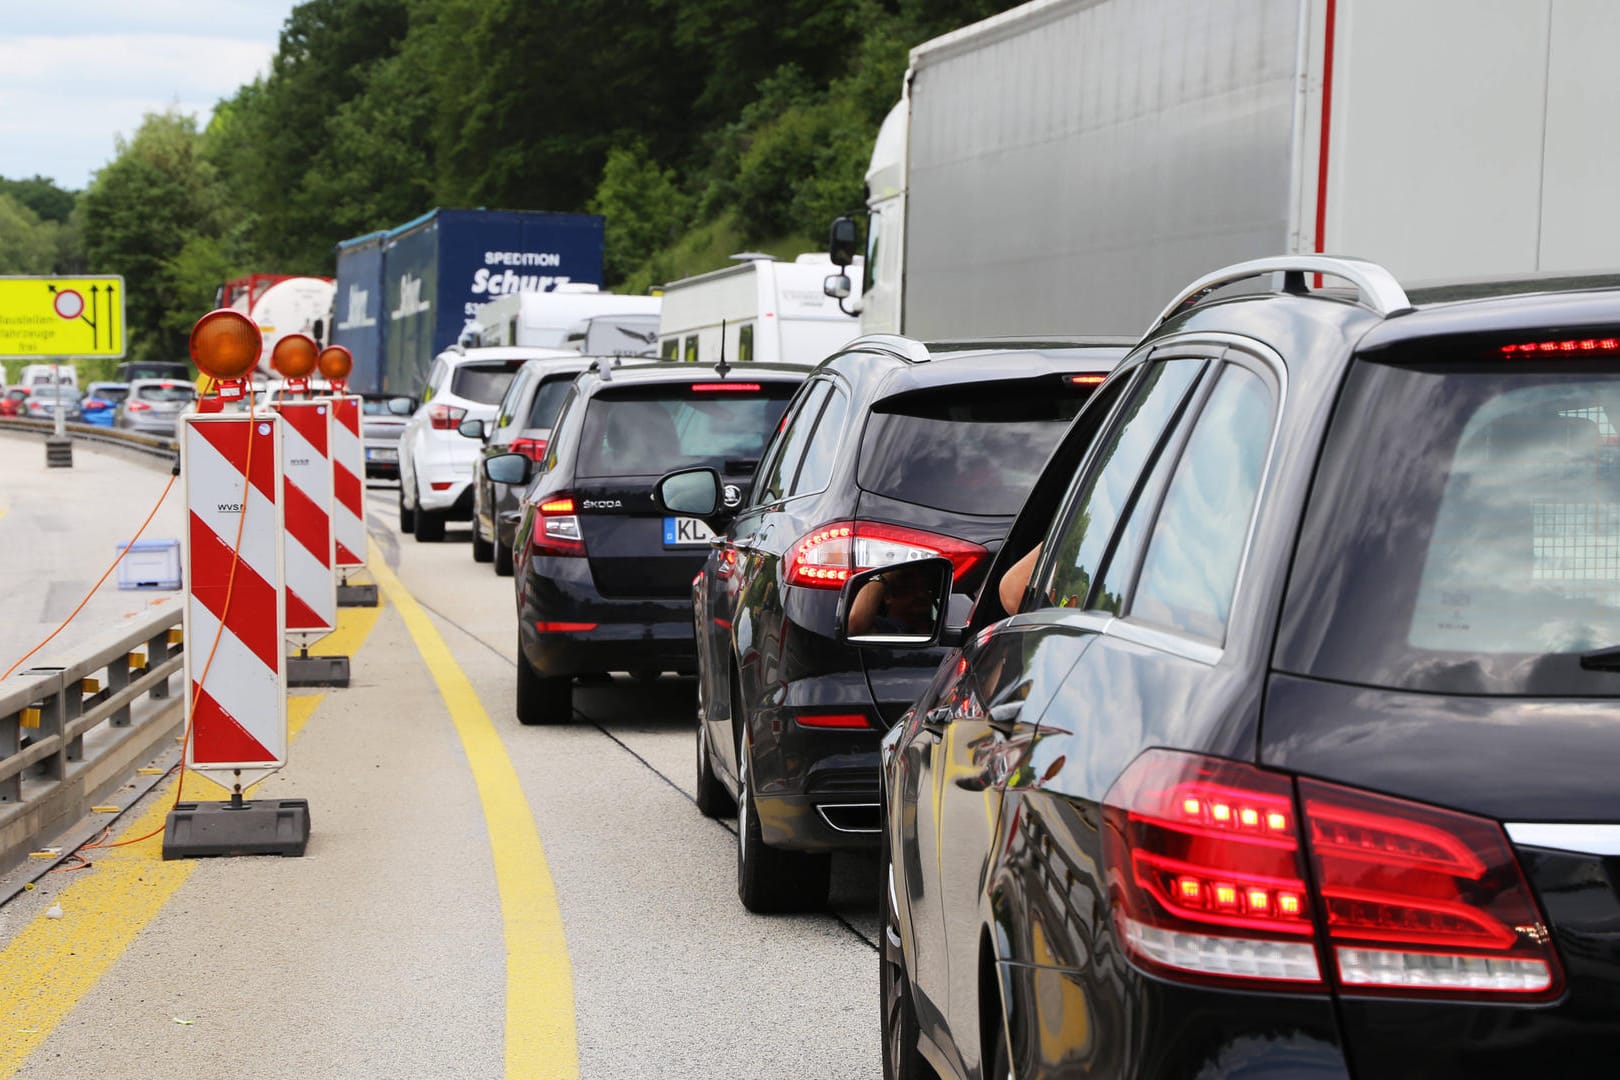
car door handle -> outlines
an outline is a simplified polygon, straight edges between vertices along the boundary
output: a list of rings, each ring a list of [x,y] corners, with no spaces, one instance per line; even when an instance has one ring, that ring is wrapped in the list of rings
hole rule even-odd
[[[1010,732],[1019,720],[1025,703],[1021,700],[1002,703],[994,706],[988,712],[988,722],[990,726],[1005,734]]]

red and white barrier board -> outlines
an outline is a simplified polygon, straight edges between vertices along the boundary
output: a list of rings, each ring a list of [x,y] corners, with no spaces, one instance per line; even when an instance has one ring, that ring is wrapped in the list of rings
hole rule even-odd
[[[332,407],[326,400],[276,402],[272,406],[286,421],[282,441],[282,460],[285,473],[285,509],[286,633],[304,643],[331,632],[336,626],[337,607],[332,520],[333,471],[330,459]]]
[[[186,416],[181,433],[182,472],[188,515],[185,556],[185,664],[190,735],[186,750],[186,766],[203,771],[240,771],[243,789],[285,764],[287,750],[285,628],[282,552],[284,488],[280,463],[282,422],[274,415],[216,414]]]
[[[333,408],[331,455],[334,487],[333,522],[335,537],[335,565],[341,569],[364,566],[367,547],[367,535],[364,520],[364,485],[365,467],[362,428],[362,398],[356,394],[329,398]]]

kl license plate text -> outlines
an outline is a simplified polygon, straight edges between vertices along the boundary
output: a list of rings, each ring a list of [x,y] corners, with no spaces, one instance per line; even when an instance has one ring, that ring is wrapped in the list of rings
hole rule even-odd
[[[663,534],[663,542],[665,546],[694,546],[707,544],[714,534],[701,519],[689,517],[665,517],[664,521]]]

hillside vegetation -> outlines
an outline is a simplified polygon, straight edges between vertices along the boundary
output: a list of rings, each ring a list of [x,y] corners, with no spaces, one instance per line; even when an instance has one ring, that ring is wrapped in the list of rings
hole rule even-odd
[[[64,191],[47,179],[0,180],[0,274],[95,272],[125,275],[132,357],[184,356],[186,332],[223,280],[248,272],[331,274],[337,241],[404,222],[436,206],[585,211],[605,214],[608,285],[630,291],[719,266],[730,253],[750,248],[782,255],[821,248],[830,218],[863,205],[863,174],[879,122],[898,97],[910,46],[1011,5],[990,0],[639,0],[306,0],[291,11],[269,72],[222,101],[205,128],[178,112],[149,114],[82,194]]]

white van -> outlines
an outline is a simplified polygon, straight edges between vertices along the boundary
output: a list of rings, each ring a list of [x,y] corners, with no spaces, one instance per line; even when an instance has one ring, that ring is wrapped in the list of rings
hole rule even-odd
[[[547,348],[571,348],[578,344],[569,342],[570,335],[579,332],[584,320],[603,315],[658,315],[662,306],[659,297],[604,293],[596,285],[569,283],[549,291],[527,291],[505,295],[476,308],[472,323],[463,332],[461,343],[466,347],[513,346]]]
[[[79,384],[76,368],[70,364],[53,365],[49,364],[28,364],[21,369],[17,385],[27,388],[38,386],[65,385],[77,389]]]
[[[715,364],[723,354],[728,361],[815,365],[859,334],[858,307],[846,300],[844,309],[822,289],[826,276],[838,272],[825,254],[802,254],[789,264],[766,255],[749,253],[731,256],[736,265],[666,284],[659,330],[661,358]],[[858,283],[861,274],[857,267],[852,276]]]

